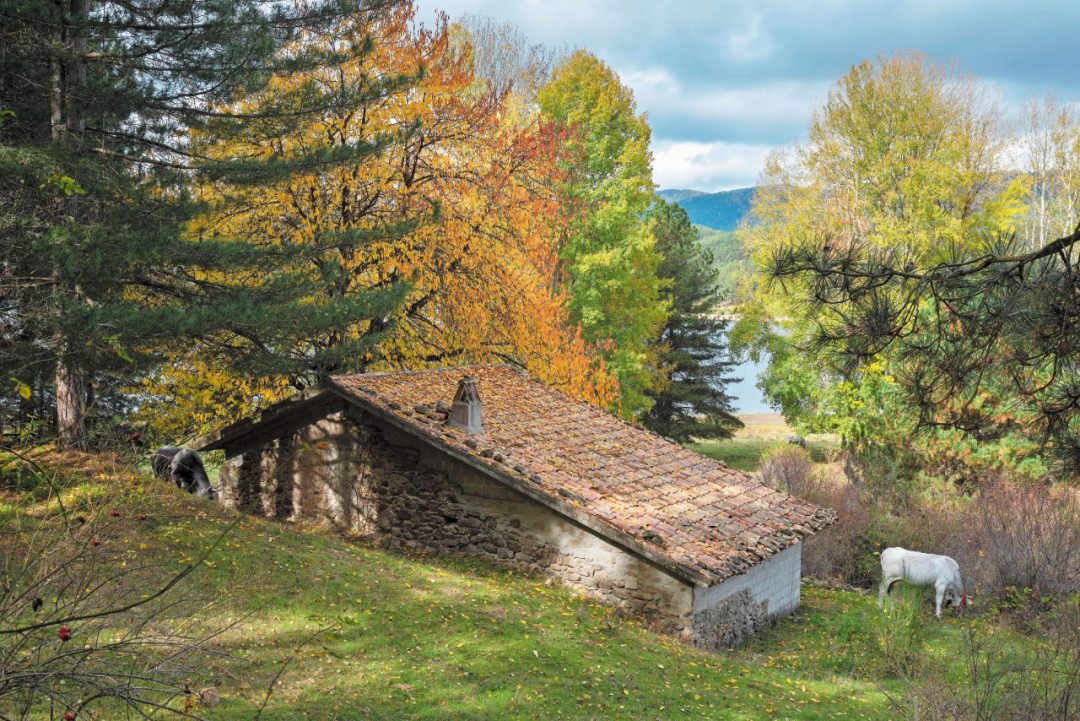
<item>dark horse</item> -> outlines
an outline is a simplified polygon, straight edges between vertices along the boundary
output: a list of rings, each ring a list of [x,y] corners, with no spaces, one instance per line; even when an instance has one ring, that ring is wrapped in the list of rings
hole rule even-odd
[[[151,459],[151,463],[154,475],[161,479],[171,479],[177,487],[191,494],[211,500],[216,500],[218,495],[209,480],[199,454],[192,449],[165,446],[156,450]]]

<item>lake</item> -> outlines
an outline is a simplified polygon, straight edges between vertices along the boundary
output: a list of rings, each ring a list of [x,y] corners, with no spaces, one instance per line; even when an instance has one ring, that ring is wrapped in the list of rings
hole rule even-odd
[[[748,359],[734,368],[731,375],[740,380],[727,385],[727,391],[733,399],[733,406],[737,415],[768,413],[776,413],[775,409],[769,406],[761,391],[757,387],[758,374],[764,370],[768,363],[768,358],[764,357],[758,362],[754,362]]]

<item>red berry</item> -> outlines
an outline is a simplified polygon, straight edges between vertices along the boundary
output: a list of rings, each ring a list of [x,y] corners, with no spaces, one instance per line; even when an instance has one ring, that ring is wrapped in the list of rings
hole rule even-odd
[[[110,511],[110,516],[113,517],[119,517],[120,513],[118,510],[114,509]]]
[[[71,637],[71,632],[69,628],[65,626],[60,626],[58,630],[58,636],[61,641],[68,641]]]
[[[91,546],[95,547],[99,545],[100,543],[101,542],[96,539],[92,539],[90,542]]]
[[[74,713],[70,711],[66,711],[63,716],[64,721],[73,721],[75,717]]]
[[[137,516],[137,520],[141,521],[145,521],[147,517],[145,514],[140,514]]]

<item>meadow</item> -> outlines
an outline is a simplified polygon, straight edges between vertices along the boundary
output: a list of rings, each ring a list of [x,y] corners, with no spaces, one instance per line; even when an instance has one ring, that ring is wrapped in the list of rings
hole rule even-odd
[[[236,514],[181,493],[116,457],[42,452],[36,460],[53,473],[68,513],[78,513],[86,522],[77,530],[101,542],[95,549],[121,564],[133,559],[156,566],[162,580],[200,555],[227,529],[228,533],[198,570],[167,598],[167,617],[192,618],[217,633],[187,685],[191,695],[173,702],[207,718],[222,719],[763,719],[903,719],[903,698],[918,670],[932,668],[959,683],[967,671],[962,648],[970,634],[995,636],[1008,650],[1033,651],[1039,643],[999,625],[993,616],[933,620],[926,603],[899,601],[885,616],[865,592],[804,583],[801,608],[743,648],[720,654],[703,653],[650,630],[643,622],[541,579],[461,558],[441,558],[392,552],[318,528],[287,525]],[[2,513],[8,527],[47,524],[59,511],[56,502],[19,491],[20,476],[6,463]],[[909,640],[884,619],[913,608],[917,633]]]
[[[749,472],[756,470],[762,459],[769,450],[788,443],[788,439],[793,433],[781,414],[761,413],[738,416],[745,424],[731,439],[697,441],[688,446],[702,454],[722,461],[735,468]],[[805,439],[813,460],[820,463],[831,459],[833,453],[839,450],[839,439],[832,434],[811,434]]]

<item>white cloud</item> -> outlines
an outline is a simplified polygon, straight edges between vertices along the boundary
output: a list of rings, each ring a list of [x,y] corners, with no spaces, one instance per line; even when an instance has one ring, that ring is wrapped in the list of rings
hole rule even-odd
[[[619,76],[634,92],[639,109],[646,110],[652,119],[662,115],[676,115],[699,126],[748,127],[797,128],[800,134],[805,129],[810,112],[826,94],[827,84],[786,81],[746,87],[716,87],[698,90],[684,88],[669,70],[655,67],[619,69]],[[715,139],[676,140],[658,134],[653,137],[654,179],[660,188],[689,188],[712,191],[755,185],[767,154],[776,146],[772,144]],[[788,141],[799,139],[793,134]]]
[[[744,144],[723,142],[657,141],[653,146],[654,162],[654,179],[660,188],[690,188],[712,192],[754,185],[772,147],[767,145]]]
[[[742,87],[725,87],[721,84],[703,88],[685,88],[670,71],[662,67],[618,68],[620,79],[632,89],[639,109],[647,111],[652,118],[678,117],[685,120],[722,122],[726,125],[760,126],[766,125],[772,128],[798,127],[805,128],[812,108],[817,106],[825,96],[829,84],[821,82],[777,81]]]
[[[718,88],[684,98],[685,106],[689,112],[701,117],[752,122],[787,123],[795,117],[802,125],[825,92],[821,85],[795,81],[783,81],[743,88]]]

